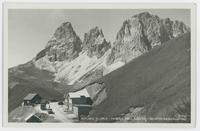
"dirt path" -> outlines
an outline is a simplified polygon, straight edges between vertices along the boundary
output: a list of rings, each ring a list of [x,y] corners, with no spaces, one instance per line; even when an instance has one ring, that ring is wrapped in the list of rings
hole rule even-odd
[[[53,115],[55,119],[60,121],[63,122],[75,122],[75,119],[73,119],[77,117],[74,115],[75,114],[65,112],[64,110],[64,106],[62,105],[58,105],[55,101],[54,103],[50,103],[50,107],[55,114],[52,114],[52,117]]]

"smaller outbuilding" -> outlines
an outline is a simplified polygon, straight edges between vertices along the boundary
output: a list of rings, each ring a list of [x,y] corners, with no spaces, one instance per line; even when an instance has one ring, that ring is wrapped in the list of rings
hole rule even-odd
[[[36,113],[34,114],[33,114],[28,117],[26,117],[28,118],[24,120],[28,123],[40,123],[47,120],[48,119],[48,115],[45,113]]]
[[[41,123],[42,121],[37,115],[33,115],[29,117],[26,121],[28,123]]]
[[[30,93],[25,97],[24,98],[24,103],[23,101],[24,105],[24,106],[28,106],[32,105],[32,106],[36,104],[39,104],[41,102],[41,98],[38,94],[34,93]]]

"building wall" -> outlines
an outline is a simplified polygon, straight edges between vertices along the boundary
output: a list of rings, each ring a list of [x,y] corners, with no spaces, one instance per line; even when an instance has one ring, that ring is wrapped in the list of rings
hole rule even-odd
[[[87,102],[86,98],[71,98],[72,100],[72,104],[87,104]]]
[[[87,102],[86,98],[72,98],[68,97],[67,103],[66,101],[68,108],[67,106],[68,110],[69,111],[74,111],[73,105],[76,104],[87,104]]]
[[[92,108],[89,106],[79,106],[78,109],[78,114],[81,115],[89,115],[89,111],[90,112]]]
[[[71,98],[68,96],[64,101],[65,104],[67,109],[69,110],[67,111],[71,111],[76,112],[77,116],[79,113],[78,112],[82,112],[83,109],[83,113],[88,112],[87,110],[90,110],[87,108],[82,109],[80,110],[82,111],[78,111],[81,109],[76,109],[79,107],[73,106],[74,105],[82,105],[80,104],[88,105],[92,105],[92,101],[90,97],[85,97],[75,98]]]
[[[26,106],[27,105],[31,105],[30,101],[28,100],[24,100],[24,105]]]
[[[41,104],[40,106],[41,110],[46,110],[46,104]]]
[[[89,111],[90,112],[92,108],[89,106],[73,106],[73,110],[74,114],[78,117],[82,115],[86,115],[84,116],[89,115]]]

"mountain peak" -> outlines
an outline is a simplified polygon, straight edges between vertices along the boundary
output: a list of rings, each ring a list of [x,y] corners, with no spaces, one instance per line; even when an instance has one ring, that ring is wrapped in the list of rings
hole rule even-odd
[[[95,37],[102,36],[100,37],[104,37],[102,30],[102,29],[97,26],[93,27],[95,28],[90,29],[88,33],[86,34],[89,34]]]
[[[151,17],[151,14],[148,12],[144,12],[137,14],[132,17],[133,18],[147,18]]]
[[[178,21],[173,21],[168,18],[162,19],[157,16],[158,15],[153,15],[148,12],[143,12],[133,16],[129,19],[124,21],[118,33],[112,49],[112,53],[108,59],[108,63],[116,62],[116,60],[119,61],[128,62],[133,59],[148,51],[158,45],[160,45],[164,42],[179,36],[185,33],[189,32],[189,30],[186,25],[182,22]]]
[[[97,57],[101,57],[110,47],[110,43],[106,41],[106,38],[105,40],[104,35],[102,29],[100,29],[100,28],[96,26],[97,27],[95,27],[91,29],[90,29],[88,33],[85,33],[84,37],[83,46],[83,50],[87,50],[88,54],[88,56],[92,57],[92,56],[96,55]]]
[[[71,23],[69,22],[64,22],[66,23],[62,23],[61,26],[59,26],[56,30],[54,34],[55,39],[62,41],[65,41],[69,39],[70,41],[70,38],[75,37],[76,37],[76,34],[73,28]]]
[[[65,22],[61,24],[63,25],[61,26],[66,27],[72,27],[71,22]]]
[[[82,41],[81,40],[74,30],[71,23],[69,22],[64,22],[58,27],[53,35],[53,36],[48,42],[44,50],[43,50],[36,56],[40,56],[40,57],[36,59],[38,59],[46,55],[50,62],[51,61],[60,61],[69,60],[69,61],[77,57],[79,53],[81,50]]]

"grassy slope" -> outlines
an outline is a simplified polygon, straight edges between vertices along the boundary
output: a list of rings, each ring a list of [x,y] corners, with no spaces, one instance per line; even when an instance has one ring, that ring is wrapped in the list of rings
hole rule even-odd
[[[46,71],[42,71],[34,67],[34,65],[30,62],[23,65],[20,65],[16,67],[9,69],[9,77],[8,96],[8,110],[9,112],[16,108],[18,106],[23,102],[23,99],[28,93],[35,92],[42,96],[43,97],[51,100],[54,99],[59,100],[63,98],[63,94],[53,88],[53,77],[51,73]]]
[[[130,107],[145,107],[146,111],[146,115],[153,116],[157,115],[162,114],[167,111],[171,107],[182,100],[189,99],[190,101],[190,34],[186,34],[181,37],[171,40],[163,44],[162,46],[154,48],[153,50],[135,59],[126,65],[119,69],[110,73],[101,80],[105,83],[108,98],[95,108],[94,108],[92,116],[116,116],[122,113],[127,112]]]

